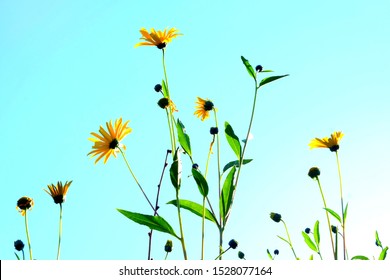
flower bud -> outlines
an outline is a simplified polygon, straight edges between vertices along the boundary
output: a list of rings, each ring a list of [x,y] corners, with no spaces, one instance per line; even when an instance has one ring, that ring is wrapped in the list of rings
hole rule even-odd
[[[161,84],[156,84],[154,88],[155,91],[157,92],[161,92],[162,88]]]
[[[167,240],[167,241],[164,248],[166,250],[164,251],[168,253],[172,252],[173,247],[173,243],[172,240]]]
[[[241,259],[245,259],[245,254],[243,252],[239,251],[238,253],[238,257]]]
[[[24,249],[24,244],[21,240],[17,240],[14,242],[14,246],[17,251],[20,251]]]
[[[331,228],[332,232],[336,234],[337,234],[337,227],[332,225]]]
[[[310,168],[310,169],[308,173],[308,176],[312,178],[313,179],[317,178],[320,174],[320,171],[318,167],[314,167]]]
[[[218,131],[218,127],[211,127],[210,130],[210,134],[214,135],[218,134],[219,130]]]
[[[271,212],[270,214],[270,218],[274,221],[278,223],[281,221],[281,215],[277,213]]]
[[[279,250],[277,249],[275,249],[274,252],[275,255],[279,255]]]
[[[195,162],[192,166],[193,169],[198,169],[199,167],[200,166],[196,163]]]
[[[305,231],[306,234],[309,234],[311,232],[310,228],[306,228]]]
[[[238,245],[238,242],[236,240],[232,239],[233,240],[230,240],[228,244],[232,249],[236,249]]]
[[[257,65],[255,68],[256,72],[260,72],[264,69],[263,68],[261,65]]]

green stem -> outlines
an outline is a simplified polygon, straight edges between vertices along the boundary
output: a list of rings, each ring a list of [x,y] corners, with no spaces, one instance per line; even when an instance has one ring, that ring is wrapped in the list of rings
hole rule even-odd
[[[296,259],[298,259],[298,258],[292,245],[292,244],[288,230],[285,222],[281,219],[282,223],[283,222],[287,235],[289,243],[289,244]]]
[[[211,143],[210,142],[210,146],[207,159],[206,164],[205,170],[205,174],[204,177],[206,178],[208,173],[208,169],[210,157],[212,152],[212,148],[214,144],[215,140],[215,135],[213,135],[213,139]]]
[[[60,203],[60,210],[59,227],[59,234],[58,247],[57,256],[57,260],[59,260],[60,256],[60,250],[62,234],[62,203]]]
[[[27,240],[29,248],[30,260],[33,260],[32,250],[31,245],[29,233],[28,226],[27,210],[28,209],[24,210],[25,218],[25,224],[26,232]]]
[[[343,235],[342,233],[343,239],[343,250],[344,260],[348,259],[347,258],[346,253],[346,245],[345,230],[345,226],[344,207],[343,198],[342,183],[342,179],[340,165],[338,154],[337,150],[336,153],[336,157],[338,170],[340,189],[341,208],[342,210],[342,227]]]
[[[176,196],[177,206],[178,216],[180,231],[180,235],[181,235],[180,239],[182,247],[184,259],[186,260],[188,259],[187,256],[186,248],[184,239],[184,235],[182,221],[180,207],[179,193],[179,189],[176,189]]]
[[[154,207],[147,196],[142,187],[138,181],[129,164],[124,153],[121,148],[118,147],[118,148],[121,153],[123,157],[127,167],[128,167],[128,169],[136,183],[146,199],[153,211],[156,212],[155,208]]]
[[[175,146],[174,142],[175,142],[174,138],[173,131],[172,123],[169,111],[169,108],[167,108],[166,111],[168,124],[170,137],[172,151],[176,151]]]
[[[221,258],[224,253],[225,253],[230,249],[232,248],[230,247],[228,248],[224,251],[222,251],[215,259],[216,261],[219,257],[219,259],[223,259]]]
[[[326,210],[326,213],[327,219],[329,231],[332,245],[332,250],[335,261],[337,259],[335,250],[333,237],[332,232],[330,221],[329,214]],[[327,208],[326,202],[321,185],[320,181],[317,175],[316,180],[317,180],[320,191],[322,198],[324,206],[324,208]]]
[[[205,208],[206,197],[203,197],[203,207],[202,224],[202,236],[201,240],[202,238],[201,251],[201,260],[204,260],[204,248],[205,232],[205,220],[206,206]]]

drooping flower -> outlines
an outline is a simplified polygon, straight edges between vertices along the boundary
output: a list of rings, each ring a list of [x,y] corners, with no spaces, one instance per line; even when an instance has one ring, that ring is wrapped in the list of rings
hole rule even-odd
[[[57,185],[52,184],[48,186],[49,191],[45,189],[43,190],[51,196],[56,204],[60,203],[60,204],[64,202],[69,187],[72,182],[73,181],[68,182],[67,180],[63,186],[63,183],[59,181],[57,184]]]
[[[135,45],[135,47],[142,46],[155,46],[160,49],[162,49],[166,47],[167,43],[171,42],[172,39],[178,36],[179,36],[183,35],[177,32],[179,31],[175,28],[166,29],[162,30],[157,30],[157,31],[153,28],[152,27],[149,33],[145,28],[141,28],[139,32],[143,35],[142,36],[139,40],[143,40]]]
[[[195,105],[196,111],[194,112],[194,116],[195,115],[203,121],[209,117],[209,111],[213,110],[214,108],[214,103],[207,99],[207,100],[197,97],[196,106]]]
[[[339,143],[342,138],[345,135],[340,131],[332,133],[330,139],[329,137],[325,137],[321,139],[319,138],[313,138],[309,144],[310,149],[317,148],[328,148],[333,152],[337,151],[339,148]]]
[[[27,210],[31,210],[34,205],[34,203],[33,199],[26,196],[23,197],[22,197],[17,201],[17,205],[16,209],[20,212],[22,216],[25,216]]]
[[[120,148],[126,149],[126,146],[120,143],[127,134],[131,133],[132,129],[128,126],[129,120],[122,124],[122,118],[116,120],[114,126],[112,125],[112,121],[106,122],[107,132],[101,125],[99,131],[101,135],[97,133],[93,132],[90,133],[96,138],[87,139],[95,143],[92,147],[92,151],[88,155],[92,154],[92,157],[99,155],[95,162],[95,164],[104,156],[104,163],[106,163],[109,157],[112,155],[115,157]]]
[[[169,108],[172,114],[174,112],[178,112],[176,106],[171,99],[163,97],[157,103],[160,108],[165,109]]]

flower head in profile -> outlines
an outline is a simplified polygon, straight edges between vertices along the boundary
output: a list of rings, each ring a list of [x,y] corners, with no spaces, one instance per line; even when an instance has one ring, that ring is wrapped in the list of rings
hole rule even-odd
[[[176,106],[171,99],[164,97],[157,102],[157,103],[160,108],[165,109],[170,109],[171,113],[178,112]]]
[[[213,110],[214,108],[214,103],[207,99],[207,100],[197,97],[196,106],[195,105],[196,111],[194,112],[194,116],[195,115],[203,121],[209,117],[209,111]]]
[[[135,47],[142,46],[155,46],[159,49],[164,49],[169,42],[174,38],[181,35],[176,28],[173,28],[161,30],[157,30],[157,31],[153,28],[152,27],[149,33],[145,28],[141,28],[139,32],[143,35],[142,36],[139,40],[143,40],[135,45]]]
[[[26,196],[22,197],[17,201],[17,204],[16,209],[20,212],[22,216],[25,216],[27,210],[31,210],[34,205],[34,203],[33,199]]]
[[[317,148],[328,148],[331,150],[329,151],[336,152],[339,148],[339,143],[342,138],[345,135],[340,131],[332,133],[330,139],[329,137],[325,137],[321,139],[320,138],[316,138],[312,139],[310,143],[309,142],[310,149]]]
[[[115,157],[120,148],[126,149],[126,146],[120,143],[123,138],[133,130],[128,126],[129,120],[124,123],[122,122],[122,118],[115,120],[115,122],[112,126],[112,121],[106,122],[107,132],[101,125],[99,130],[100,134],[93,132],[90,134],[94,136],[94,138],[89,138],[89,140],[95,143],[92,147],[92,151],[87,155],[98,156],[95,162],[95,164],[102,158],[104,157],[104,163],[106,163],[109,157],[112,155]]]
[[[43,190],[51,196],[56,204],[60,203],[60,204],[64,202],[69,187],[72,182],[73,181],[67,182],[67,180],[63,186],[63,183],[62,182],[58,182],[55,186],[54,184],[48,185],[48,187],[49,191],[45,189]]]

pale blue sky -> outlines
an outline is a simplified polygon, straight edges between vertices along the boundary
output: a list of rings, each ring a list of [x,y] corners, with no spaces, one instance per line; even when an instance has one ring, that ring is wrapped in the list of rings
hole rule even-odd
[[[52,259],[56,257],[59,208],[42,189],[58,181],[73,180],[64,207],[62,259],[146,259],[148,229],[125,219],[115,208],[150,214],[150,210],[129,174],[122,158],[110,158],[106,165],[86,157],[92,146],[87,137],[107,121],[123,117],[134,131],[123,142],[127,147],[127,156],[141,184],[152,199],[155,194],[169,140],[165,114],[156,104],[159,98],[152,88],[162,80],[161,51],[153,47],[133,48],[140,38],[139,29],[177,27],[184,35],[168,44],[166,55],[171,95],[179,110],[177,115],[184,123],[190,136],[195,160],[204,169],[210,139],[209,128],[215,124],[212,119],[202,122],[193,115],[196,96],[211,99],[218,109],[219,122],[229,121],[240,138],[245,138],[253,96],[253,85],[239,57],[243,54],[254,66],[260,64],[276,73],[291,76],[261,88],[253,128],[254,139],[249,143],[246,156],[255,159],[243,169],[225,239],[235,238],[248,259],[267,259],[266,250],[280,249],[279,259],[294,259],[291,251],[276,235],[285,236],[283,226],[269,220],[269,211],[281,213],[289,228],[298,256],[306,260],[312,253],[303,242],[301,231],[320,219],[324,257],[331,258],[325,216],[317,186],[306,174],[311,166],[320,166],[321,179],[329,207],[339,211],[339,192],[335,155],[324,149],[309,150],[308,143],[312,138],[328,136],[338,129],[345,133],[340,150],[345,200],[350,205],[347,226],[349,255],[378,256],[379,250],[374,244],[374,234],[377,229],[384,245],[390,245],[389,210],[390,189],[386,176],[390,166],[389,127],[390,3],[386,0],[358,1],[172,1],[16,1],[0,0],[0,113],[2,156],[0,163],[1,176],[0,215],[0,259],[15,259],[13,242],[18,239],[26,240],[23,219],[15,209],[16,201],[26,195],[35,199],[35,207],[29,214],[31,240],[35,259]],[[196,260],[200,258],[200,219],[185,212],[184,221],[189,257]],[[175,197],[167,173],[162,188],[160,213],[179,232],[175,208],[164,204]],[[190,162],[184,161],[182,198],[202,202],[190,173]],[[218,251],[217,229],[207,223],[206,258],[213,259]],[[155,233],[153,258],[164,259],[163,245],[170,235]],[[214,154],[209,172],[211,201],[216,198],[216,163]],[[235,159],[222,133],[222,163]],[[173,239],[174,247],[170,259],[182,259],[179,241]],[[225,258],[235,260],[237,252],[229,251]]]

